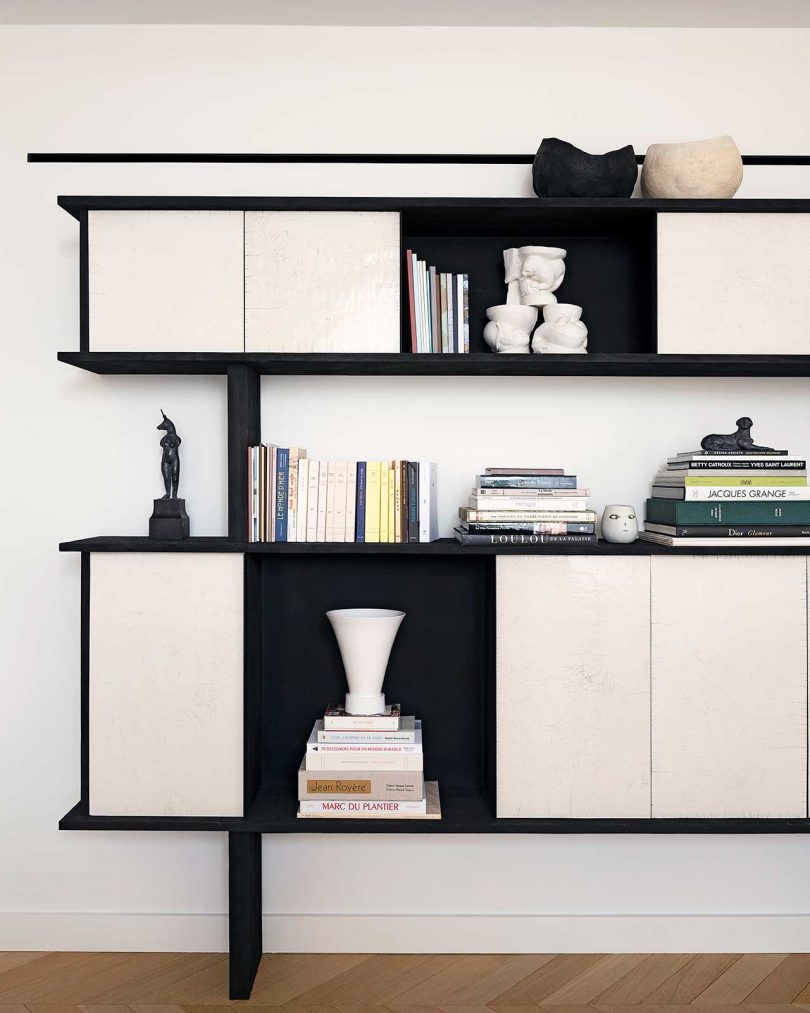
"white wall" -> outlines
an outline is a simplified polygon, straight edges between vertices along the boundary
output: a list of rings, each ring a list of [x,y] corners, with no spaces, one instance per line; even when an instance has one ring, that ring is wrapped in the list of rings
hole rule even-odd
[[[56,363],[56,350],[77,348],[77,225],[54,204],[57,193],[164,194],[527,194],[527,168],[312,166],[25,165],[29,150],[530,151],[544,135],[560,135],[593,150],[731,132],[746,153],[808,152],[808,31],[87,27],[1,28],[0,33],[0,173],[1,425],[3,439],[0,769],[0,948],[225,948],[226,842],[223,835],[59,834],[56,820],[78,799],[79,559],[56,551],[58,540],[104,533],[145,533],[152,497],[160,493],[156,425],[162,407],[178,422],[184,441],[183,490],[196,534],[225,532],[225,396],[221,378],[99,378]],[[805,949],[810,921],[810,842],[804,837],[309,837],[265,838],[265,945],[271,949],[465,949],[730,950]],[[445,532],[475,470],[506,458],[559,462],[584,477],[598,507],[612,499],[640,504],[653,471],[665,455],[750,412],[764,441],[810,453],[807,380],[365,379],[279,378],[264,381],[264,437],[306,445],[319,455],[434,457],[441,465],[441,512]],[[749,169],[741,195],[810,196],[807,172]],[[383,884],[369,892],[355,886],[360,868]]]

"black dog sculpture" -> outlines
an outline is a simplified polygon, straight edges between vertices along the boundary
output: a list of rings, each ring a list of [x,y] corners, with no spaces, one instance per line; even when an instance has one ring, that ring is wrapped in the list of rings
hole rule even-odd
[[[737,431],[731,434],[710,434],[704,437],[701,443],[702,450],[710,452],[747,453],[778,453],[773,448],[756,445],[751,437],[752,419],[748,417],[741,417],[736,421]]]

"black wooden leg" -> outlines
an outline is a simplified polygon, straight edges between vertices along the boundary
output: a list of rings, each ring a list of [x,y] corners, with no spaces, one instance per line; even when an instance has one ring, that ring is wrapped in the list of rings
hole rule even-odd
[[[261,902],[262,894],[261,855],[261,834],[234,832],[229,834],[229,955],[230,1000],[249,999],[262,952]]]

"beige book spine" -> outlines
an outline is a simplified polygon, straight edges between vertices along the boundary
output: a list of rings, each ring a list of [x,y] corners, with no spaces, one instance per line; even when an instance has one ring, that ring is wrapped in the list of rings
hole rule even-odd
[[[318,501],[319,489],[319,473],[320,461],[309,461],[308,467],[307,505],[306,526],[306,542],[313,543],[317,541]]]
[[[396,460],[393,462],[394,482],[394,540],[397,544],[402,542],[402,510],[401,461]]]
[[[336,541],[335,530],[335,512],[336,490],[336,480],[337,462],[330,460],[327,464],[327,490],[326,494],[327,498],[326,515],[325,538],[325,542],[332,542]]]
[[[317,522],[317,542],[326,542],[327,510],[328,462],[322,460],[319,464],[318,495]]]
[[[302,763],[298,775],[298,800],[321,798],[325,796],[351,798],[361,798],[381,800],[394,799],[421,799],[424,794],[424,779],[422,771],[396,771],[392,772],[360,770],[350,772],[337,770],[307,771]]]
[[[306,542],[308,487],[309,472],[307,459],[303,456],[298,463],[297,505],[296,526],[296,542],[301,543]]]
[[[346,542],[346,501],[348,470],[348,462],[342,461],[335,464],[334,517],[334,534],[333,541],[338,542]]]

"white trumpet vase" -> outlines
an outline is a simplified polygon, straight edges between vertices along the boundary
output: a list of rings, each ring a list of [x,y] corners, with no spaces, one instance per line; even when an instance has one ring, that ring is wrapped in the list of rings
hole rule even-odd
[[[384,713],[385,707],[385,695],[381,692],[391,650],[399,628],[406,614],[402,611],[374,608],[351,608],[327,611],[326,615],[331,624],[338,643],[347,679],[349,691],[345,699],[345,709],[347,713],[357,715],[371,715]]]

